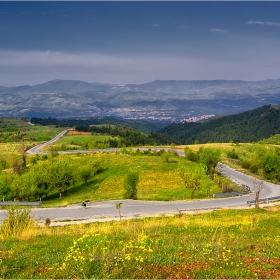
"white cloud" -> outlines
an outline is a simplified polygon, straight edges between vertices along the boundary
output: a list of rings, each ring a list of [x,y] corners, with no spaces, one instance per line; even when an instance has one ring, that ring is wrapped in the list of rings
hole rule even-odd
[[[274,26],[280,27],[280,23],[278,22],[271,22],[257,21],[251,20],[247,22],[247,24],[258,25]]]
[[[154,25],[153,23],[153,27],[159,27],[161,25],[157,23],[155,23]]]

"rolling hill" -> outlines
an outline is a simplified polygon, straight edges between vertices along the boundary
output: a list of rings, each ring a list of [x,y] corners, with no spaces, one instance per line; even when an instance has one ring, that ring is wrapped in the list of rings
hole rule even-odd
[[[194,123],[182,123],[178,124],[174,123],[160,130],[159,133],[165,134],[173,138],[182,144],[193,144],[196,140],[200,143],[215,142],[250,142],[259,141],[265,138],[268,138],[276,134],[280,133],[280,106],[265,105],[256,109],[243,112],[243,113],[236,114],[213,118],[206,121]]]

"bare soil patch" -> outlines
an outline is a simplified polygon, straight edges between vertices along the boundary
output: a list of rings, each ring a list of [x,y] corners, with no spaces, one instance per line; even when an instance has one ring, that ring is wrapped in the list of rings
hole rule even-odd
[[[87,132],[73,131],[72,132],[71,130],[67,132],[67,135],[91,135],[91,132]]]

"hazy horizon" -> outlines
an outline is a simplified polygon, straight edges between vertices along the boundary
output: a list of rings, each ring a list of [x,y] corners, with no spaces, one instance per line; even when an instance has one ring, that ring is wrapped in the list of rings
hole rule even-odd
[[[0,2],[0,66],[0,86],[35,85],[56,79],[79,80],[94,83],[125,84],[139,84],[159,80],[234,80],[253,81],[279,78],[280,68],[280,21],[279,14],[280,2],[177,2],[94,2]]]

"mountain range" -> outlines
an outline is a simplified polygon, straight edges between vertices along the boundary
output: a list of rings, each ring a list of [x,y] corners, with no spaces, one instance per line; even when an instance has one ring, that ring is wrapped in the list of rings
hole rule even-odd
[[[214,115],[233,114],[256,108],[266,104],[280,104],[280,79],[273,80],[254,81],[228,80],[168,80],[164,81],[158,80],[143,84],[128,84],[124,85],[93,83],[75,80],[54,80],[33,86],[25,85],[17,87],[0,87],[0,116],[11,117],[36,117],[43,118],[51,116],[57,118],[80,118],[96,116],[110,116],[128,119],[134,119],[153,120],[165,122],[180,122],[190,118]]]

